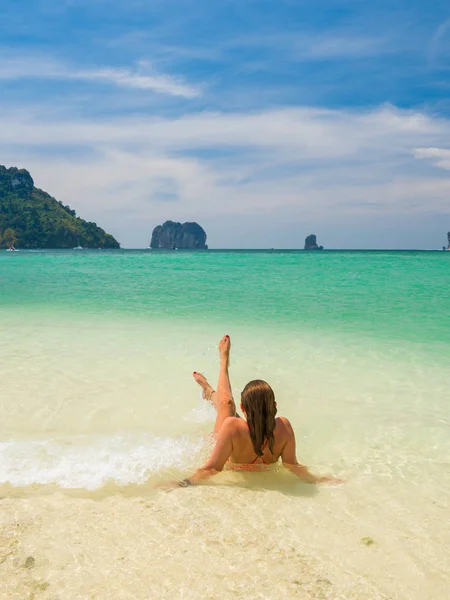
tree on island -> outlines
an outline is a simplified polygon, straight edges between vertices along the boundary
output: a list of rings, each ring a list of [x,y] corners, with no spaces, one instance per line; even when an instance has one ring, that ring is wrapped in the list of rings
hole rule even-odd
[[[2,244],[2,239],[4,244],[4,245],[8,247],[14,246],[17,244],[17,240],[15,232],[15,230],[9,227],[3,232],[3,236],[0,231],[0,247]]]
[[[120,245],[114,237],[92,222],[87,222],[77,216],[75,211],[34,186],[34,182],[30,174],[27,170],[14,167],[8,169],[0,164],[0,248],[15,246],[23,248],[71,248],[79,246],[90,248],[120,248]]]

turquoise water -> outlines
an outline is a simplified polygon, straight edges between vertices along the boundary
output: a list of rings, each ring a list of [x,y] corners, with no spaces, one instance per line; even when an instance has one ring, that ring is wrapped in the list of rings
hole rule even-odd
[[[222,536],[220,522],[227,522],[230,553],[242,554],[242,513],[258,504],[261,518],[245,524],[255,562],[253,581],[267,587],[266,520],[283,524],[272,534],[271,543],[280,550],[289,529],[290,543],[320,564],[336,586],[335,596],[326,596],[330,590],[304,597],[439,599],[450,584],[448,571],[450,539],[442,524],[447,521],[450,495],[450,394],[448,390],[448,364],[450,357],[450,252],[161,252],[127,251],[30,252],[0,253],[0,381],[0,494],[15,497],[48,495],[56,515],[70,513],[83,522],[89,519],[85,502],[94,493],[107,495],[109,504],[102,504],[102,522],[114,538],[116,510],[125,511],[121,526],[133,540],[137,503],[116,504],[125,492],[136,500],[153,493],[154,483],[187,476],[208,456],[214,413],[192,380],[192,370],[204,371],[214,386],[217,373],[217,341],[227,332],[232,338],[231,378],[236,400],[248,379],[263,377],[274,387],[280,412],[291,420],[296,432],[299,458],[316,471],[346,477],[345,487],[312,493],[298,487],[283,473],[272,473],[265,482],[226,472],[192,495],[176,495],[175,505],[158,495],[148,532],[169,530],[175,509],[181,520],[170,550],[175,555],[184,543],[189,548],[190,523],[201,518],[195,507],[214,502],[214,519],[200,523],[195,539],[207,549],[211,536]],[[86,533],[81,544],[96,556],[108,552]],[[238,575],[232,598],[248,598]],[[120,597],[104,583],[88,592]],[[201,596],[200,580],[178,589]],[[298,580],[289,562],[279,569],[279,582],[292,569],[292,581]],[[373,551],[361,546],[360,539],[367,536],[376,540]],[[41,509],[37,498],[28,508],[39,522]],[[62,581],[70,575],[66,565],[52,571]],[[76,490],[81,499],[72,506],[64,495]],[[209,597],[222,597],[219,578]],[[289,587],[281,587],[283,598],[298,597]],[[202,568],[208,566],[209,554],[200,553]],[[186,570],[196,557],[182,556]],[[62,521],[58,526],[63,538],[66,525]],[[75,571],[70,586],[79,579]],[[164,577],[174,577],[175,568]]]
[[[170,253],[124,251],[120,252],[60,252],[1,254],[0,259],[1,279],[0,304],[3,314],[7,308],[28,310],[65,311],[89,315],[131,315],[137,318],[196,320],[207,323],[254,324],[258,326],[275,324],[299,330],[329,331],[383,338],[389,341],[412,341],[424,344],[442,343],[439,350],[447,353],[450,340],[450,256],[445,253],[419,252],[337,252],[329,253],[277,252],[238,252]]]

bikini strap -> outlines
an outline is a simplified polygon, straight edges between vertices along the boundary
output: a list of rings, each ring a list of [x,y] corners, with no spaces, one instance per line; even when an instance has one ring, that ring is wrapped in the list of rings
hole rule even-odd
[[[261,456],[259,456],[257,455],[254,460],[250,463],[248,464],[255,464],[258,459],[260,457],[264,464],[266,464],[264,458]],[[261,448],[262,453],[263,452],[267,446],[269,439],[268,441],[268,437]]]

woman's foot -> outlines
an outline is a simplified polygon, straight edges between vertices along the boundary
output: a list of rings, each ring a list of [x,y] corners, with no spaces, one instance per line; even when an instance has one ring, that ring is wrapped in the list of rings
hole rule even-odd
[[[226,362],[227,367],[229,363],[229,359],[231,344],[230,336],[226,335],[220,340],[218,347],[219,351],[220,360]]]
[[[212,394],[215,392],[205,377],[200,373],[194,371],[193,376],[195,381],[203,389],[202,395],[205,400],[212,401]]]

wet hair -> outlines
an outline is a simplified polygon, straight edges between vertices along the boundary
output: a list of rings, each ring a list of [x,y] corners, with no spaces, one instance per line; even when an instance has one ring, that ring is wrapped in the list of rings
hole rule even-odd
[[[258,457],[263,456],[262,447],[267,438],[269,449],[273,454],[274,448],[274,440],[275,418],[277,411],[274,392],[268,383],[262,380],[253,380],[246,385],[241,394],[241,402],[246,414],[249,431],[255,453]]]

